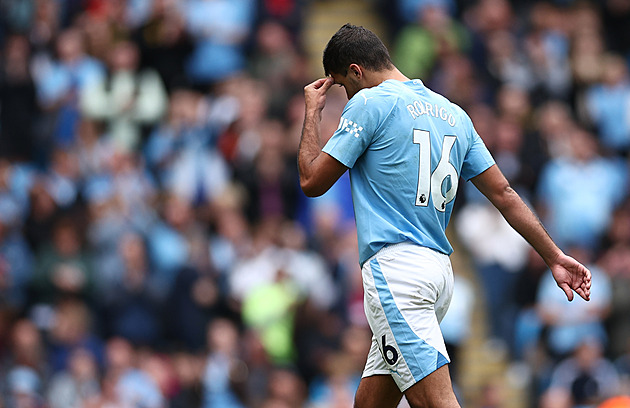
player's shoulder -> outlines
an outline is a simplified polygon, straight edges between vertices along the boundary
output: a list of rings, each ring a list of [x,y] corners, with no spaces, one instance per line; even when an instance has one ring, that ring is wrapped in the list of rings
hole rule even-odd
[[[385,105],[391,105],[391,102],[397,98],[396,94],[383,89],[379,86],[369,88],[365,88],[356,93],[351,99],[350,102],[355,105],[364,107],[366,109],[377,109]]]

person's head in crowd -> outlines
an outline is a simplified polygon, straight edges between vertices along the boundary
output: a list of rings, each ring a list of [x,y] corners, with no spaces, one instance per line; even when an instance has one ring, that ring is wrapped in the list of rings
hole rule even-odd
[[[541,396],[539,404],[540,408],[570,408],[573,406],[572,403],[571,395],[569,391],[561,388],[553,388],[548,390]]]
[[[624,202],[615,209],[612,220],[609,227],[608,234],[608,239],[611,244],[621,244],[630,247],[630,200],[626,199],[626,201]]]
[[[176,373],[173,362],[165,356],[149,351],[145,353],[141,353],[140,357],[139,368],[147,374],[155,383],[159,388],[162,394],[163,395],[168,398],[176,394],[177,390],[177,380]]]
[[[69,28],[61,32],[56,41],[57,57],[63,64],[72,65],[76,63],[85,55],[84,38],[83,32],[77,28]]]
[[[77,140],[80,145],[87,147],[91,147],[97,144],[102,133],[102,130],[97,121],[86,118],[82,118],[80,122],[77,125],[76,131],[77,133]]]
[[[534,126],[546,146],[547,151],[552,158],[556,158],[566,156],[571,154],[570,140],[572,131],[576,126],[569,107],[566,103],[558,101],[550,101],[537,108],[534,114]]]
[[[598,8],[595,3],[589,2],[578,2],[571,10],[571,15],[569,21],[573,24],[571,28],[575,31],[587,30],[590,31],[602,31],[602,19]]]
[[[267,149],[259,149],[254,160],[255,168],[254,168],[257,181],[266,184],[278,185],[282,182],[282,178],[286,176],[287,170],[286,161],[282,150],[271,148]],[[287,210],[280,207],[275,210],[280,210],[280,214]],[[273,211],[274,209],[267,208],[267,211]],[[263,208],[263,213],[266,212]]]
[[[238,328],[234,322],[225,318],[216,318],[208,324],[207,331],[207,342],[208,350],[212,353],[222,354],[228,356],[234,356],[240,347],[240,336]]]
[[[628,63],[621,56],[614,54],[605,54],[603,57],[601,62],[602,66],[602,83],[606,86],[613,88],[628,82]]]
[[[509,1],[505,0],[482,0],[477,3],[475,7],[471,8],[467,14],[466,19],[474,28],[484,34],[513,28],[514,13]]]
[[[566,103],[559,101],[550,101],[537,108],[535,115],[535,126],[544,138],[551,139],[562,135],[572,128],[573,124],[573,118],[569,107]]]
[[[49,242],[51,227],[56,218],[59,208],[51,193],[46,187],[42,179],[36,179],[28,192],[29,204],[28,212],[25,222],[26,226],[25,231],[25,236],[32,250],[37,251],[46,246]]]
[[[264,121],[269,107],[269,95],[270,91],[265,82],[246,77],[242,77],[234,80],[231,90],[238,99],[240,107],[239,127],[243,129],[249,129],[254,130],[260,123]]]
[[[236,246],[237,253],[243,256],[246,249],[249,246],[251,234],[251,227],[243,210],[243,200],[246,195],[237,188],[228,188],[217,201],[212,219],[215,231],[219,238],[228,240],[231,244]]]
[[[122,72],[133,72],[138,69],[140,56],[138,48],[135,43],[128,41],[120,41],[115,43],[110,51],[108,60],[110,69],[113,73]]]
[[[134,232],[128,232],[121,237],[119,247],[119,251],[124,267],[124,281],[125,285],[131,288],[137,288],[143,286],[149,270],[148,259],[146,244],[143,237],[139,234]]]
[[[555,4],[548,2],[535,2],[529,11],[529,23],[531,27],[531,32],[535,33],[540,32],[551,31],[562,32],[566,30],[567,20],[567,13]]]
[[[29,216],[37,220],[52,219],[57,212],[58,208],[54,199],[41,180],[36,180],[29,192],[30,214]]]
[[[274,398],[285,402],[292,408],[299,408],[303,406],[307,392],[305,384],[296,371],[288,368],[276,368],[269,374],[268,394],[270,398]]]
[[[598,81],[601,75],[601,58],[605,50],[605,43],[602,35],[598,30],[588,29],[581,29],[573,34],[571,46],[571,68],[573,79],[577,86],[587,86]]]
[[[177,14],[178,12],[177,5],[178,7],[177,1],[173,0],[153,0],[151,4],[150,18],[166,18],[169,14],[173,13]]]
[[[438,62],[439,66],[436,70],[434,77],[436,89],[442,93],[450,100],[468,110],[471,107],[480,102],[483,96],[483,88],[478,80],[478,76],[471,60],[464,54],[460,52],[450,52],[442,57]]]
[[[29,39],[22,35],[12,35],[5,40],[4,47],[2,55],[4,72],[7,77],[13,78],[13,80],[20,79],[24,80],[30,76],[29,66],[30,48]]]
[[[172,194],[165,198],[163,205],[163,218],[171,227],[179,231],[183,231],[192,224],[195,223],[194,211],[192,205],[185,199],[174,194]]]
[[[279,243],[281,247],[301,251],[307,249],[308,237],[303,225],[297,222],[286,220],[281,225],[281,229],[279,237]]]
[[[51,159],[50,170],[56,174],[67,179],[74,181],[78,180],[81,176],[78,158],[76,152],[70,149],[62,148],[55,148],[51,154]]]
[[[73,346],[77,346],[87,339],[91,334],[92,317],[91,312],[85,303],[79,300],[69,298],[59,302],[55,308],[55,316],[53,325],[50,332],[50,337],[57,345]]]
[[[33,18],[30,27],[29,36],[33,44],[39,48],[45,48],[50,45],[58,33],[58,30],[61,24],[61,12],[60,14],[61,6],[57,1],[51,0],[41,0],[34,2]]]
[[[62,217],[54,224],[52,232],[52,242],[55,249],[58,254],[63,257],[73,257],[79,254],[82,248],[82,240],[75,220],[68,217]]]
[[[200,389],[205,362],[203,358],[197,355],[184,351],[174,352],[171,358],[176,384],[180,392],[192,391],[193,392]]]
[[[267,120],[262,123],[259,130],[260,144],[259,152],[266,150],[271,150],[278,151],[282,153],[289,147],[287,145],[286,130],[283,123],[279,120],[275,120]]]
[[[508,117],[501,117],[496,123],[496,141],[495,150],[498,154],[500,152],[509,153],[515,156],[518,156],[524,141],[523,129],[518,122],[516,122]]]
[[[579,162],[586,163],[590,161],[599,155],[599,145],[593,134],[592,134],[585,129],[579,127],[575,127],[569,140],[572,154],[572,157]]]
[[[17,365],[27,366],[32,368],[39,369],[43,361],[45,350],[42,336],[39,330],[31,320],[25,319],[20,319],[11,327],[10,348],[12,357]]]
[[[497,378],[493,378],[488,380],[482,385],[481,392],[481,400],[480,405],[485,408],[498,408],[504,406],[506,402],[505,387],[501,379]]]
[[[84,19],[81,27],[85,35],[85,47],[87,52],[92,56],[102,61],[107,61],[108,54],[113,46],[115,39],[115,34],[111,25],[106,21],[102,19],[93,19]]]
[[[447,6],[441,2],[429,1],[418,9],[417,21],[423,28],[435,35],[441,36],[451,23],[451,18]],[[444,44],[438,44],[438,46],[446,46],[448,42],[444,40]]]
[[[98,379],[100,374],[98,364],[95,355],[89,350],[85,348],[76,348],[70,355],[68,365],[68,370],[72,377],[74,377],[77,381],[81,382]]]
[[[175,89],[171,95],[168,117],[168,121],[169,125],[175,127],[176,129],[192,127],[198,123],[198,108],[201,101],[201,95],[195,91],[187,89]]]
[[[504,85],[497,91],[497,110],[500,115],[521,125],[522,126],[527,126],[531,113],[531,104],[529,94],[524,89],[514,86]]]
[[[285,218],[273,215],[270,216],[265,216],[258,220],[252,223],[251,233],[252,243],[252,251],[251,255],[255,255],[270,247],[277,247],[280,243],[280,237],[281,225]]]
[[[136,363],[136,353],[133,347],[129,341],[121,337],[113,337],[106,342],[106,368],[107,372],[112,373],[115,377],[134,367]]]
[[[578,368],[586,372],[593,368],[603,357],[604,345],[597,337],[585,337],[577,347],[574,352],[575,359],[577,363]]]
[[[487,39],[485,43],[488,51],[488,62],[492,68],[493,72],[496,71],[500,74],[501,63],[507,62],[511,62],[518,50],[517,42],[515,34],[506,29],[507,30],[496,30],[488,34]]]
[[[268,20],[261,23],[256,32],[256,43],[257,41],[259,51],[270,56],[294,51],[294,47],[290,33],[287,28],[278,22],[272,20]]]
[[[497,116],[491,106],[483,103],[476,103],[468,108],[468,112],[475,129],[491,152],[493,150],[493,146],[495,142],[495,136]]]

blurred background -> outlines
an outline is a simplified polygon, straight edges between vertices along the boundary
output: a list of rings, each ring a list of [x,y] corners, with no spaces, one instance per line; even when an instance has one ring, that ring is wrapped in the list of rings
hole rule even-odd
[[[509,181],[537,212],[560,247],[592,268],[592,301],[567,302],[542,261],[469,183],[462,183],[448,234],[455,247],[456,294],[442,326],[451,356],[456,391],[464,407],[491,408],[630,407],[630,327],[630,204],[628,181],[630,142],[630,0],[579,1],[423,0],[0,0],[0,408],[130,408],[338,408],[351,407],[371,338],[363,312],[355,227],[347,174],[323,197],[308,200],[299,190],[296,156],[303,117],[303,86],[322,75],[321,54],[328,39],[345,22],[364,25],[383,37],[398,68],[465,108]],[[342,88],[332,88],[323,116],[322,133],[328,138],[336,128],[346,99]]]

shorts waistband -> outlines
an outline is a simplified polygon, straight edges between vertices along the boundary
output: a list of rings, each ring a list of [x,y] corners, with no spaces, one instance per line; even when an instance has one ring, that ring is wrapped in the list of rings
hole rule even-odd
[[[364,265],[368,263],[374,259],[378,256],[386,254],[405,247],[424,248],[438,253],[440,252],[435,251],[430,248],[419,245],[410,241],[404,241],[402,242],[393,244],[389,244],[385,246],[378,251],[364,262]]]

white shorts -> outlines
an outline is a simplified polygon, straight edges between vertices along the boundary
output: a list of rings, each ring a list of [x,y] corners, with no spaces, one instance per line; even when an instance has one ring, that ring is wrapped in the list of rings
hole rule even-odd
[[[373,334],[371,347],[362,377],[380,374],[391,375],[402,392],[442,366],[450,362],[439,325],[447,310],[453,293],[454,282],[452,268],[449,257],[433,250],[410,243],[401,243],[385,247],[363,264],[362,272],[364,289],[364,306],[366,315]]]

